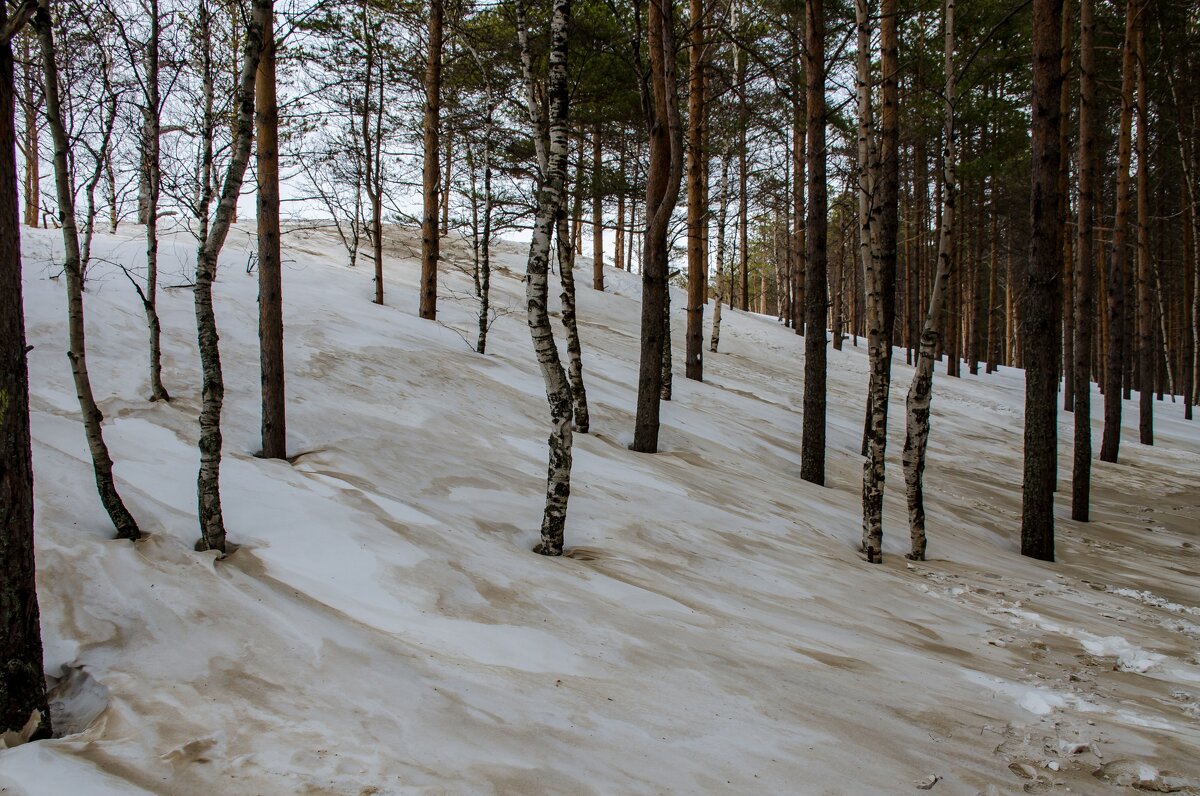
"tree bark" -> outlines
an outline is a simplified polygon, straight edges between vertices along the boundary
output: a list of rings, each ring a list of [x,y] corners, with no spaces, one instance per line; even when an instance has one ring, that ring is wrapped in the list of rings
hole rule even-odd
[[[664,314],[667,310],[668,233],[671,216],[677,204],[683,167],[682,123],[679,114],[673,26],[673,0],[651,0],[648,4],[647,33],[649,48],[649,96],[643,95],[642,103],[650,140],[650,155],[647,176],[645,213],[646,227],[643,245],[643,285],[638,400],[632,449],[639,452],[657,452],[662,381]]]
[[[1072,519],[1087,523],[1090,511],[1090,470],[1092,451],[1091,423],[1090,354],[1092,346],[1093,290],[1092,281],[1096,174],[1097,168],[1095,137],[1096,88],[1094,0],[1080,0],[1080,85],[1077,232],[1074,303],[1074,429]]]
[[[1104,426],[1100,456],[1101,460],[1115,463],[1118,458],[1121,433],[1122,398],[1121,394],[1124,365],[1125,333],[1126,238],[1128,222],[1130,183],[1131,132],[1133,109],[1135,22],[1138,11],[1138,0],[1127,0],[1126,25],[1122,62],[1121,108],[1118,131],[1116,213],[1110,247],[1109,269],[1106,280],[1108,329],[1104,397]]]
[[[146,95],[147,109],[144,128],[144,166],[146,189],[146,214],[143,222],[146,226],[147,268],[146,288],[141,297],[147,318],[149,338],[151,401],[169,401],[170,397],[162,381],[161,348],[161,325],[157,308],[158,251],[158,208],[161,190],[161,118],[162,106],[160,94],[160,35],[161,23],[158,0],[148,0],[151,30],[146,52]]]
[[[68,296],[69,358],[101,502],[115,527],[117,538],[135,540],[140,537],[139,528],[117,491],[113,474],[113,463],[104,440],[102,426],[103,416],[94,398],[87,369],[83,296],[83,274],[79,239],[68,162],[69,143],[63,120],[49,0],[40,0],[33,20],[40,41],[43,66],[46,115],[54,147],[54,167],[56,188],[64,246],[64,267]]]
[[[1149,246],[1150,223],[1148,165],[1147,101],[1148,85],[1145,57],[1145,8],[1136,21],[1136,55],[1137,95],[1136,106],[1137,128],[1137,257],[1136,283],[1137,313],[1137,360],[1139,391],[1139,433],[1141,445],[1153,445],[1153,400],[1154,366],[1157,355],[1154,344],[1152,292],[1153,290]]]
[[[260,370],[261,376],[261,425],[262,457],[286,459],[286,439],[281,264],[279,171],[278,154],[278,110],[276,94],[275,44],[272,12],[264,21],[263,48],[256,77],[257,193]]]
[[[443,20],[443,0],[430,0],[428,28],[428,50],[425,81],[423,193],[421,286],[419,314],[424,319],[436,320],[437,274],[439,256],[438,205],[440,183],[439,178],[439,137]]]
[[[728,214],[729,176],[729,155],[722,155],[721,162],[720,193],[718,201],[717,236],[716,271],[715,283],[717,288],[715,298],[713,319],[710,343],[710,352],[714,353],[718,351],[720,335],[722,302],[724,298],[724,266],[726,254],[726,225]]]
[[[906,401],[906,435],[902,457],[909,517],[911,550],[907,557],[914,560],[925,560],[927,545],[923,499],[923,479],[930,426],[930,411],[935,361],[941,338],[951,271],[957,188],[955,172],[956,154],[954,107],[957,85],[954,60],[955,44],[954,20],[956,0],[946,0],[944,14],[944,56],[945,70],[943,151],[942,156],[943,175],[942,200],[937,262],[927,313],[921,335],[915,371]]]
[[[534,347],[545,384],[551,415],[546,501],[538,544],[533,550],[541,555],[557,556],[562,554],[572,459],[572,397],[569,382],[560,360],[547,307],[550,242],[566,181],[568,96],[567,85],[567,30],[570,18],[570,0],[555,0],[551,23],[551,48],[549,56],[549,146],[537,196],[537,208],[527,263],[526,294],[529,324]],[[528,67],[528,50],[524,6],[518,2],[518,26],[522,34],[522,55],[526,70],[528,108],[535,137],[541,136],[540,109],[535,99],[531,73]]]
[[[581,433],[589,432],[590,418],[582,369],[581,349],[576,314],[574,271],[575,253],[569,236],[566,203],[568,188],[564,190],[556,217],[556,230],[555,235],[562,289],[561,297],[562,321],[567,337],[568,362],[567,371],[571,392],[574,429]]]
[[[255,88],[258,65],[264,45],[264,36],[273,7],[273,0],[254,0],[244,36],[244,56],[236,94],[237,126],[236,144],[223,181],[220,197],[211,228],[197,254],[195,306],[202,373],[202,395],[199,438],[200,466],[198,477],[198,508],[201,535],[196,545],[197,550],[226,551],[226,534],[221,505],[219,484],[222,437],[220,424],[224,393],[217,327],[212,298],[212,287],[219,255],[229,231],[250,155],[255,109]]]
[[[30,37],[26,36],[23,40],[22,66],[24,97],[23,104],[25,169],[24,222],[28,227],[38,228],[40,220],[40,152],[37,116],[37,102],[35,98],[36,75],[36,55],[30,43]],[[8,47],[11,51],[11,40]]]
[[[805,46],[808,190],[805,290],[805,349],[801,477],[808,482],[824,485],[825,477],[826,373],[827,257],[827,213],[825,107],[825,34],[824,0],[808,0],[806,5]]]
[[[1031,221],[1030,254],[1021,279],[1020,325],[1026,376],[1022,525],[1022,554],[1039,560],[1054,561],[1054,520],[1053,505],[1057,466],[1057,392],[1059,381],[1060,328],[1056,309],[1061,303],[1061,234],[1058,221],[1060,160],[1059,137],[1059,104],[1063,77],[1061,67],[1062,0],[1033,0],[1033,77]]]
[[[490,325],[489,311],[490,299],[490,243],[493,211],[492,180],[492,162],[491,149],[494,132],[493,107],[489,107],[484,129],[483,170],[484,203],[482,231],[480,249],[480,299],[478,335],[476,349],[479,354],[485,353],[487,333]]]
[[[604,291],[603,220],[602,192],[601,188],[603,159],[600,126],[596,124],[593,130],[592,140],[593,146],[591,191],[592,209],[592,248],[593,270],[593,290]]]
[[[705,239],[707,235],[707,209],[705,205],[703,164],[706,157],[703,146],[703,130],[705,123],[705,63],[704,0],[689,0],[690,24],[688,123],[687,202],[687,223],[688,289],[685,362],[685,377],[699,381],[703,380],[703,319],[706,285],[708,277],[705,255]]]
[[[27,351],[23,311],[20,236],[17,201],[14,59],[10,37],[0,38],[0,572],[4,572],[0,587],[0,734],[14,732],[31,739],[49,738],[52,729],[46,694],[35,572],[33,475],[30,426]],[[8,2],[0,3],[0,28],[10,24]]]
[[[868,562],[882,563],[882,521],[892,340],[895,317],[895,289],[898,219],[898,54],[896,0],[882,0],[880,5],[881,83],[882,112],[878,148],[873,147],[870,81],[870,33],[867,0],[856,0],[859,29],[859,103],[860,215],[860,233],[865,243],[863,262],[866,288],[866,310],[870,369],[863,478],[863,550]]]
[[[614,253],[614,265],[619,271],[627,268],[625,261],[625,193],[624,182],[626,178],[626,138],[622,131],[619,145],[618,164],[618,170],[620,177],[617,194],[617,214],[615,230]]]

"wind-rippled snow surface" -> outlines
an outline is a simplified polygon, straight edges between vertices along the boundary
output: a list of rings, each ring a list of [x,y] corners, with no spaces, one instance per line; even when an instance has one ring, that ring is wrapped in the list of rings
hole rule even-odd
[[[232,556],[194,553],[199,369],[190,280],[196,244],[180,231],[162,243],[164,379],[174,401],[149,404],[144,311],[118,263],[138,271],[145,259],[139,226],[117,235],[98,237],[86,295],[90,368],[122,494],[149,536],[135,545],[113,540],[95,490],[68,364],[58,233],[23,230],[37,500],[38,572],[47,663],[69,736],[0,752],[0,791],[17,794],[765,793],[824,794],[905,793],[931,781],[937,794],[1039,791],[1103,793],[1132,787],[1195,790],[1200,776],[1200,671],[1195,623],[1200,519],[1200,423],[1184,423],[1180,403],[1156,403],[1156,447],[1136,444],[1136,403],[1127,403],[1120,465],[1094,464],[1094,523],[1069,520],[1071,414],[1061,412],[1057,564],[1018,556],[1023,382],[1019,370],[951,380],[939,365],[926,485],[931,561],[911,564],[899,458],[910,369],[897,349],[891,410],[883,567],[860,561],[860,446],[867,364],[863,345],[829,353],[828,487],[799,480],[803,340],[770,318],[725,310],[719,355],[705,352],[705,383],[676,378],[657,456],[630,453],[639,337],[638,277],[608,269],[608,294],[590,289],[590,262],[581,260],[578,309],[593,433],[577,436],[565,558],[532,555],[543,504],[548,411],[525,320],[522,247],[501,244],[493,283],[496,318],[486,357],[472,353],[476,325],[467,246],[447,242],[438,323],[417,319],[418,235],[389,231],[385,306],[375,306],[369,264],[351,270],[330,233],[292,231],[283,236],[290,463],[257,459],[259,422],[256,278],[245,269],[254,239],[248,226],[232,232],[215,292],[225,377],[223,496]],[[673,292],[675,363],[683,362],[684,295]],[[1101,403],[1093,391],[1093,420],[1098,445]]]

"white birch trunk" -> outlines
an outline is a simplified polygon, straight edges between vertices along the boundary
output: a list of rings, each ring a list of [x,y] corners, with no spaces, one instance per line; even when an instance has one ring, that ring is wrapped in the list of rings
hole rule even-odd
[[[902,457],[907,493],[911,543],[910,560],[924,560],[926,553],[925,515],[923,504],[923,477],[930,426],[930,410],[935,359],[941,338],[943,317],[947,300],[947,285],[952,265],[951,250],[957,189],[955,178],[954,106],[956,83],[954,71],[954,16],[955,0],[945,0],[945,94],[944,98],[945,128],[943,139],[943,171],[942,210],[937,267],[928,310],[921,336],[916,369],[906,402],[906,437]]]

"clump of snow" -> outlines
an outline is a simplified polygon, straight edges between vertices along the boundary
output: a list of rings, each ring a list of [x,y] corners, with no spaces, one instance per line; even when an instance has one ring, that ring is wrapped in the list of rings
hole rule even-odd
[[[1066,700],[1060,695],[1045,689],[1031,689],[1024,692],[1018,700],[1018,705],[1023,709],[1036,715],[1043,716],[1063,707],[1066,705]]]
[[[1098,657],[1117,657],[1116,669],[1122,671],[1144,673],[1158,666],[1165,659],[1164,655],[1148,652],[1133,645],[1124,638],[1117,636],[1081,639],[1080,643],[1089,654]]]
[[[1140,590],[1125,588],[1108,588],[1108,592],[1115,595],[1131,598],[1148,605],[1177,613],[1184,613],[1192,615],[1200,615],[1200,607],[1188,606],[1170,601],[1147,590]]]

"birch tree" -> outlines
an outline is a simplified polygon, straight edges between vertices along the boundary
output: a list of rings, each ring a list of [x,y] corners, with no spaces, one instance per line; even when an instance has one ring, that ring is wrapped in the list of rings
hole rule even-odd
[[[258,67],[272,10],[273,0],[253,0],[252,11],[244,32],[244,50],[236,96],[236,130],[233,153],[225,173],[215,214],[197,254],[195,282],[195,308],[202,375],[199,449],[198,510],[201,535],[196,545],[197,551],[212,550],[226,553],[226,533],[220,499],[220,467],[222,447],[221,416],[224,394],[224,386],[212,292],[219,256],[230,228],[251,150],[255,109],[255,89]]]
[[[902,456],[910,530],[910,552],[907,557],[914,560],[925,560],[927,546],[923,492],[923,480],[930,427],[930,412],[934,366],[941,342],[952,264],[952,253],[957,193],[955,168],[957,155],[955,133],[956,74],[955,69],[955,0],[946,0],[944,11],[944,52],[945,86],[943,94],[944,123],[942,160],[943,166],[941,219],[936,268],[927,312],[922,329],[914,374],[906,401],[906,436]]]
[[[78,228],[75,215],[75,204],[68,163],[69,140],[63,119],[58,70],[49,0],[39,0],[33,23],[38,35],[42,54],[46,115],[53,145],[53,161],[59,218],[64,246],[64,268],[68,302],[69,358],[100,499],[116,530],[117,538],[135,540],[140,537],[139,527],[118,493],[113,474],[113,463],[104,438],[102,426],[103,416],[95,399],[87,366],[83,292],[83,266]]]
[[[538,160],[547,164],[539,177],[536,212],[527,262],[526,289],[528,320],[533,344],[545,385],[551,418],[546,500],[538,543],[533,552],[550,556],[562,555],[572,460],[572,397],[570,385],[558,353],[548,310],[548,271],[551,241],[566,180],[568,141],[567,35],[571,11],[570,0],[555,0],[550,27],[549,71],[546,91],[548,100],[547,126],[548,140],[543,144],[540,109],[533,81],[524,5],[520,0],[517,5],[519,43],[526,80],[526,99]]]

